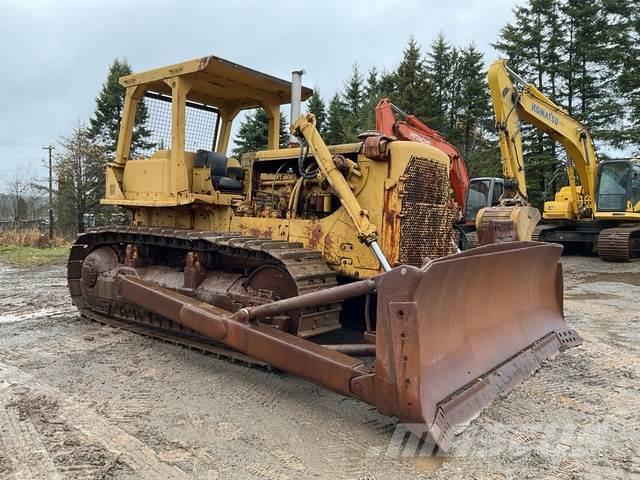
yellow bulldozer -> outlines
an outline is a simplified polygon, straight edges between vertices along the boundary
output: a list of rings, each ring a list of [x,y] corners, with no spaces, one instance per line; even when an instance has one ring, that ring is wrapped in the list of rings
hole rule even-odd
[[[456,425],[471,418],[500,393],[507,391],[562,349],[582,342],[563,319],[563,290],[559,246],[532,242],[507,242],[454,254],[448,156],[433,146],[372,134],[357,143],[327,146],[318,131],[313,115],[300,115],[300,103],[313,92],[301,86],[300,71],[288,82],[212,56],[122,77],[126,93],[116,154],[106,171],[106,194],[101,204],[125,207],[130,216],[130,225],[99,228],[80,235],[72,247],[68,264],[68,281],[72,299],[84,316],[98,321],[252,363],[269,365],[375,406],[383,414],[397,417],[437,450],[447,451]],[[243,110],[263,108],[268,119],[268,148],[230,159],[227,153],[234,118]],[[144,102],[150,117],[163,117],[156,125],[149,119],[154,147],[147,151],[132,151],[136,111]],[[280,106],[291,103],[291,147],[279,148]]]

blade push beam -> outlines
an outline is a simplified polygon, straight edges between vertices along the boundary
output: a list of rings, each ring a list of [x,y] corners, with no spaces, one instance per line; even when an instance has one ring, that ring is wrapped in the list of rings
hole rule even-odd
[[[135,271],[125,268],[118,275],[117,290],[122,299],[165,317],[247,355],[344,395],[357,398],[375,406],[381,413],[397,417],[439,450],[446,451],[451,445],[453,427],[472,418],[501,393],[508,391],[539,368],[544,360],[554,356],[562,349],[581,344],[581,338],[566,325],[563,315],[563,293],[559,246],[534,242],[512,242],[485,246],[429,262],[424,267],[399,266],[374,278],[232,312],[209,304],[136,276]],[[375,347],[367,344],[365,354],[375,354],[375,370],[371,372],[355,355],[363,353],[361,345],[321,345],[262,323],[258,319],[369,294],[375,290],[377,295]]]

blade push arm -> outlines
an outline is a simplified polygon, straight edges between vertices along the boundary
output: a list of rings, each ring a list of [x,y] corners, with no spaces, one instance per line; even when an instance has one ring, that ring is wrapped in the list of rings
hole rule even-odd
[[[502,159],[504,176],[514,181],[520,194],[527,199],[521,136],[520,131],[520,121],[524,121],[545,132],[562,145],[568,155],[567,171],[574,200],[573,204],[576,209],[579,204],[584,203],[587,208],[593,211],[595,180],[597,168],[597,160],[592,139],[587,129],[583,124],[569,116],[567,112],[553,102],[536,88],[508,68],[504,59],[499,59],[490,66],[488,72],[488,81],[494,109]],[[576,172],[582,187],[583,202],[579,201],[575,181]],[[521,84],[521,89],[516,88],[514,81]]]

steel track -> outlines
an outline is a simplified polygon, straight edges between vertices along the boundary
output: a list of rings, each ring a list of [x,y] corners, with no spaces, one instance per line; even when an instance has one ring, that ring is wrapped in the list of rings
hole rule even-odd
[[[604,260],[609,261],[625,261],[636,260],[640,258],[640,225],[621,225],[623,226],[612,228],[608,228],[601,231],[598,237],[597,244],[598,255]]]
[[[319,252],[304,247],[298,242],[277,241],[232,233],[221,234],[216,232],[138,227],[115,227],[94,230],[80,236],[72,246],[68,262],[67,277],[72,300],[82,315],[96,322],[135,333],[211,354],[217,357],[261,368],[272,368],[248,356],[212,342],[181,326],[135,307],[125,308],[106,299],[100,311],[91,310],[85,303],[81,284],[82,264],[87,255],[96,248],[103,246],[112,246],[117,250],[122,250],[125,245],[152,246],[185,252],[194,251],[223,256],[244,271],[267,264],[278,266],[286,271],[296,283],[299,294],[325,289],[337,285],[335,274],[328,268]],[[315,318],[339,318],[340,305],[331,305],[326,307],[303,311],[301,316],[311,321]]]

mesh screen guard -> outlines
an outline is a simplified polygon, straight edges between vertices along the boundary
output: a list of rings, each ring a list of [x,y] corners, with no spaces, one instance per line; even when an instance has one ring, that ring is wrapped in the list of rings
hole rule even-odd
[[[195,152],[199,149],[210,150],[215,150],[219,116],[216,108],[198,103],[187,101],[186,108],[185,150],[189,152]],[[151,133],[149,143],[153,145],[147,149],[140,149],[135,153],[146,158],[158,149],[171,149],[171,137],[172,121],[171,116],[172,102],[170,96],[151,92],[146,92],[143,100],[148,114],[145,126]]]

